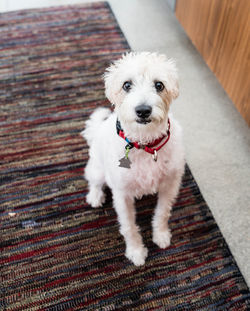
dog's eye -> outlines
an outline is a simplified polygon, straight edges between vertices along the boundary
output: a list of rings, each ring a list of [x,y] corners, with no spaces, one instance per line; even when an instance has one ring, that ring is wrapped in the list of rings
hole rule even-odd
[[[132,82],[130,81],[126,81],[125,83],[124,81],[123,88],[126,92],[129,92],[132,87]]]
[[[159,81],[155,82],[155,88],[157,91],[158,92],[159,92],[163,91],[164,87],[163,83]]]

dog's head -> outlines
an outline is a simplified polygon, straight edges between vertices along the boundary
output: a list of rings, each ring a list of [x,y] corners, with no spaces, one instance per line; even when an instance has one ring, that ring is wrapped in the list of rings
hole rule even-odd
[[[142,52],[136,53],[132,52],[126,54],[120,59],[114,62],[106,71],[104,75],[105,87],[107,97],[114,106],[120,120],[124,126],[136,130],[144,128],[152,128],[166,121],[170,103],[174,99],[178,96],[178,80],[177,71],[173,60],[168,58],[164,55],[160,55],[156,53]]]

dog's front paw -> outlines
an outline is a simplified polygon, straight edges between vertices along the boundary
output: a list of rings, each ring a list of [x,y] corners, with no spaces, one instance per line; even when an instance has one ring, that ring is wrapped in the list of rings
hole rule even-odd
[[[153,242],[159,246],[161,248],[166,248],[170,245],[171,239],[172,236],[170,231],[168,230],[170,229],[165,229],[167,230],[155,230],[153,233]]]
[[[125,254],[128,259],[132,261],[134,265],[139,266],[140,266],[145,264],[145,260],[148,254],[148,251],[146,247],[142,246],[138,248],[131,247],[127,247],[126,252],[126,254]]]
[[[88,204],[95,208],[102,206],[105,201],[105,195],[103,191],[97,188],[93,188],[95,187],[91,188],[87,196],[86,195],[86,200]]]

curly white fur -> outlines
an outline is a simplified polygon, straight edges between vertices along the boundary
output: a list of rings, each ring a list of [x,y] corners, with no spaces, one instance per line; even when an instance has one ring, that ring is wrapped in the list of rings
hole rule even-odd
[[[168,227],[168,222],[172,206],[178,193],[184,169],[184,154],[182,145],[181,128],[169,112],[169,107],[172,100],[178,96],[178,80],[176,68],[173,60],[167,59],[165,55],[160,55],[153,53],[141,52],[143,53],[128,53],[109,67],[104,75],[106,95],[115,108],[113,114],[108,108],[98,108],[86,123],[86,127],[82,134],[86,139],[89,145],[89,160],[85,170],[85,176],[89,185],[89,192],[87,196],[87,202],[94,207],[98,207],[102,205],[105,199],[103,189],[104,185],[108,185],[112,190],[114,205],[120,225],[120,231],[126,242],[126,256],[136,265],[143,265],[147,256],[147,250],[143,244],[140,233],[135,221],[134,199],[147,194],[158,193],[158,200],[152,222],[153,232],[153,240],[161,249],[170,246],[171,234]],[[116,132],[116,121],[118,117],[127,137],[132,141],[136,141],[146,145],[167,132],[168,117],[171,123],[171,136],[168,142],[158,153],[158,159],[155,163],[150,154],[134,148],[129,153],[129,157],[132,163],[130,169],[119,167],[119,161],[124,155],[126,143]],[[139,124],[135,110],[141,103],[151,107],[150,123],[144,124]],[[162,82],[165,87],[160,93],[155,87],[156,80]],[[124,81],[130,81],[132,85],[131,89],[127,93],[123,88]]]

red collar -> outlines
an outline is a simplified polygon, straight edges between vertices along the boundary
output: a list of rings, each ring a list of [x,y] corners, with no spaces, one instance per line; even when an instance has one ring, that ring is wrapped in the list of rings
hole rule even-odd
[[[156,162],[157,158],[157,152],[167,143],[170,138],[170,121],[168,118],[168,128],[166,136],[165,134],[161,137],[157,139],[151,143],[146,145],[143,145],[137,142],[132,142],[126,137],[124,132],[122,128],[121,127],[120,122],[117,120],[116,124],[117,134],[121,137],[126,141],[128,142],[128,145],[124,148],[127,149],[127,148],[131,149],[134,147],[138,149],[142,149],[147,152],[153,155],[154,155],[154,159]],[[160,145],[157,147],[155,146]]]

